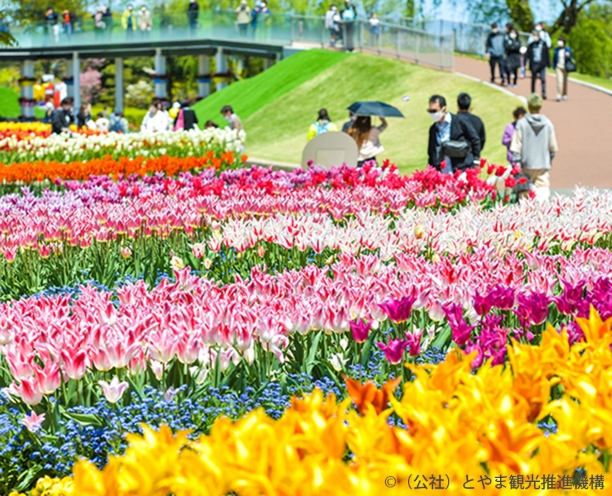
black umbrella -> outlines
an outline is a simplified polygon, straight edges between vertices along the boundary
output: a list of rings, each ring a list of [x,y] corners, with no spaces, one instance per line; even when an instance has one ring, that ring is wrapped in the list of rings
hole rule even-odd
[[[403,114],[397,108],[385,103],[378,101],[366,101],[362,102],[355,102],[347,109],[354,114],[360,116],[396,117],[404,118]]]

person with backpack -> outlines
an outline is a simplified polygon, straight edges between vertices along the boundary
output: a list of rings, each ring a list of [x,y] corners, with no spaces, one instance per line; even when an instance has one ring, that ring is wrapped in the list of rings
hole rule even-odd
[[[312,123],[308,129],[307,138],[308,141],[312,140],[317,135],[329,132],[337,132],[338,130],[336,125],[332,123],[328,113],[326,109],[323,108],[319,110],[317,120]]]

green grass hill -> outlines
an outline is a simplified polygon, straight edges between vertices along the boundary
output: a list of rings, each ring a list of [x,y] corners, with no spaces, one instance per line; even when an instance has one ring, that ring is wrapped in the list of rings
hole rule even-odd
[[[431,121],[426,111],[429,96],[437,92],[447,98],[451,112],[456,112],[456,96],[466,90],[473,98],[473,112],[482,118],[486,126],[487,140],[483,156],[498,163],[505,163],[506,152],[501,143],[504,127],[512,118],[511,113],[521,101],[491,87],[454,74],[377,56],[357,53],[351,55],[321,50],[309,50],[294,55],[253,78],[238,82],[198,103],[194,108],[201,123],[211,118],[222,124],[219,109],[226,104],[232,105],[243,121],[247,135],[247,154],[256,158],[300,164],[308,128],[320,108],[325,107],[339,128],[348,118],[347,106],[358,100],[381,100],[398,107],[407,118],[389,120],[389,129],[380,136],[386,151],[382,158],[390,158],[405,173],[427,164],[427,138]],[[411,99],[407,102],[403,100],[403,95]]]
[[[5,87],[0,87],[0,117],[9,118],[15,118],[20,116],[21,111],[18,99],[19,99],[19,95],[11,88]]]

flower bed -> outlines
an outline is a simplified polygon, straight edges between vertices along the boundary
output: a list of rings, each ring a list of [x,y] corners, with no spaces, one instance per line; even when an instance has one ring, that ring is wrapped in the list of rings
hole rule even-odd
[[[581,488],[596,494],[606,487],[607,456],[602,456],[612,445],[609,430],[609,374],[612,361],[610,321],[603,323],[594,312],[590,319],[579,321],[587,340],[571,347],[566,334],[549,328],[539,345],[517,343],[509,347],[510,367],[484,365],[474,374],[471,370],[472,357],[455,350],[439,365],[409,366],[415,378],[405,384],[399,398],[393,394],[400,381],[389,381],[381,388],[347,379],[348,399],[339,403],[334,395],[324,398],[320,390],[303,398],[295,398],[279,420],[274,420],[258,409],[233,424],[229,419],[217,419],[208,435],[190,437],[187,432],[174,433],[165,425],[158,431],[144,427],[144,436],[128,435],[130,445],[124,456],[110,458],[103,471],[82,460],[74,468],[74,479],[40,481],[41,487],[54,487],[57,494],[130,495],[148,488],[148,494],[190,495],[197,491],[207,494],[259,494],[262,488],[282,494],[326,494],[325,487],[333,487],[334,494],[380,494],[387,487],[422,487],[447,490],[459,495],[478,493],[510,494],[513,489],[530,495],[552,494],[558,490]]]
[[[119,159],[115,176],[89,176],[77,167],[49,185],[40,184],[0,197],[0,295],[0,386],[5,387],[1,407],[0,492],[31,489],[39,476],[73,479],[41,479],[38,488],[61,494],[130,494],[134,467],[159,460],[138,483],[159,494],[193,494],[196,483],[218,494],[259,494],[262,487],[285,494],[324,494],[327,486],[340,493],[379,494],[389,476],[402,488],[417,475],[442,475],[453,494],[463,494],[464,477],[482,478],[554,475],[557,482],[608,472],[607,404],[611,323],[598,320],[612,318],[612,194],[577,191],[573,198],[555,198],[543,206],[531,200],[512,205],[475,171],[452,178],[430,170],[401,178],[392,166],[280,172],[262,169],[218,171],[208,158]],[[128,449],[123,435],[140,431],[139,423],[151,425],[143,441],[132,435]],[[492,167],[488,173],[501,178],[509,171]],[[153,471],[163,472],[164,487]]]
[[[157,157],[165,155],[176,157],[191,157],[204,155],[211,150],[218,156],[230,150],[239,156],[246,135],[242,132],[238,132],[227,129],[211,129],[174,132],[146,133],[102,133],[98,134],[80,133],[41,135],[18,133],[0,136],[0,163],[7,165],[22,162],[52,161],[65,162],[99,159],[109,156],[115,159],[123,157],[133,158],[140,157]]]

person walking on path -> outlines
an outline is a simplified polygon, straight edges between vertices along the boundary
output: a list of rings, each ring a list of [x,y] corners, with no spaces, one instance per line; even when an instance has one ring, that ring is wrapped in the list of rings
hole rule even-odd
[[[471,104],[472,101],[470,95],[466,93],[461,93],[457,99],[458,110],[457,117],[467,119],[478,135],[480,142],[481,151],[484,149],[486,138],[485,127],[483,121],[476,115],[470,112]]]
[[[336,21],[337,15],[337,8],[335,4],[331,4],[329,8],[325,15],[325,29],[329,30],[330,36],[330,47],[335,47],[336,42],[338,35],[339,27]]]
[[[491,32],[488,37],[486,43],[486,53],[488,54],[491,71],[491,83],[495,83],[495,68],[498,64],[501,80],[501,84],[503,85],[505,81],[504,62],[503,58],[505,54],[504,43],[504,34],[500,32],[497,23],[493,23],[491,27]]]
[[[507,159],[510,164],[514,165],[512,153],[510,149],[512,138],[514,134],[517,122],[527,114],[526,108],[522,107],[517,107],[513,112],[513,116],[514,120],[506,126],[502,139],[502,143],[507,149]]]
[[[92,105],[88,104],[81,105],[77,114],[77,121],[76,123],[78,128],[82,128],[89,125],[89,121],[92,121],[91,114],[91,106]]]
[[[130,3],[127,8],[123,13],[121,22],[123,28],[126,32],[128,39],[131,38],[136,28],[136,18],[133,7]]]
[[[187,15],[190,29],[192,32],[196,30],[198,25],[199,9],[199,5],[197,0],[190,0],[189,7],[188,5]]]
[[[546,25],[543,21],[535,25],[534,31],[528,38],[527,45],[530,45],[535,39],[535,33],[537,32],[538,36],[546,45],[548,49],[552,48],[552,42],[551,38],[549,34],[546,30]]]
[[[568,67],[568,63],[572,61],[573,53],[570,47],[566,46],[566,39],[564,36],[560,36],[558,40],[558,47],[554,49],[553,62],[553,67],[556,73],[557,81],[557,101],[563,101],[567,100],[567,89]]]
[[[352,126],[349,128],[348,133],[355,141],[359,150],[357,167],[363,166],[365,162],[372,161],[376,161],[377,156],[384,152],[384,148],[381,143],[379,137],[382,132],[388,127],[386,119],[380,117],[381,125],[373,128],[370,116],[357,116]]]
[[[537,78],[541,80],[542,99],[546,99],[546,75],[547,69],[550,65],[550,60],[549,51],[547,45],[540,37],[539,32],[534,30],[533,35],[533,41],[528,47],[526,56],[532,75],[531,92],[535,94],[536,82]]]
[[[511,26],[508,36],[505,40],[505,62],[507,78],[508,87],[517,87],[518,71],[521,66],[521,44],[516,30]]]
[[[528,99],[529,114],[517,122],[514,133],[512,137],[510,149],[512,153],[513,163],[519,165],[523,171],[533,183],[537,200],[543,200],[548,199],[550,195],[550,172],[552,160],[558,148],[554,127],[550,120],[544,115],[540,113],[544,100],[538,95],[534,93]]]
[[[438,95],[434,95],[430,98],[428,112],[433,122],[429,132],[428,152],[429,164],[445,174],[451,174],[455,171],[472,168],[480,162],[481,145],[477,133],[469,121],[464,118],[457,118],[448,112],[445,97]]]
[[[246,37],[247,33],[248,27],[251,21],[251,14],[246,0],[242,0],[240,6],[234,12],[237,16],[236,22],[238,26],[240,36]]]
[[[309,141],[318,135],[323,133],[330,132],[337,132],[337,126],[333,123],[332,123],[327,110],[323,108],[319,110],[317,120],[310,125],[307,135],[307,140]]]
[[[341,17],[343,25],[343,38],[344,42],[345,50],[351,52],[354,50],[354,36],[355,26],[356,12],[354,7],[349,0],[345,0],[345,9],[341,12]]]

